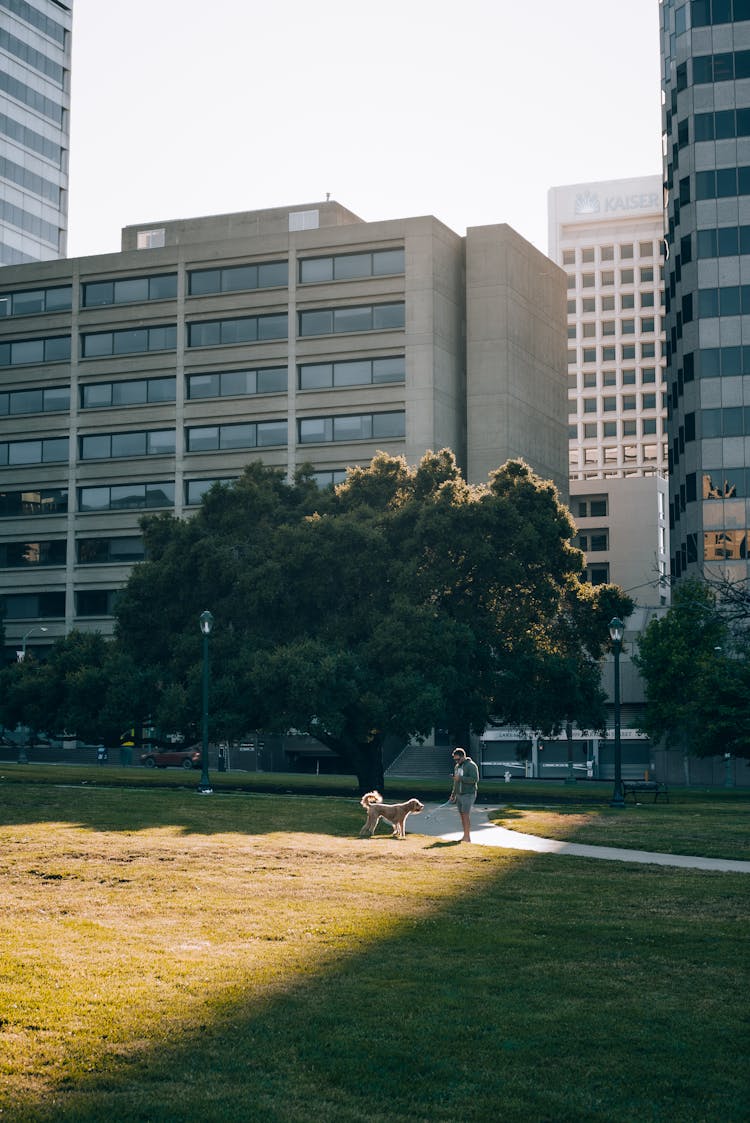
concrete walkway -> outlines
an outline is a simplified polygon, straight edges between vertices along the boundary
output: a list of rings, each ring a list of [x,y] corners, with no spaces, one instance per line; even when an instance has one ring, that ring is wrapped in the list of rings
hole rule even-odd
[[[472,843],[487,846],[540,853],[549,853],[609,860],[718,871],[750,873],[750,861],[710,858],[590,845],[542,838],[497,826],[489,821],[488,812],[492,808],[474,807],[471,817]],[[446,842],[459,842],[462,837],[458,813],[453,806],[445,807],[426,804],[424,813],[410,816],[407,822],[407,833],[435,836]]]

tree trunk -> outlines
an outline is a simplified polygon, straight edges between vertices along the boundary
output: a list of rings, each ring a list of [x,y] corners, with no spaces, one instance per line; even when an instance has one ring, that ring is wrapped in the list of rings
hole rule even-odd
[[[347,767],[356,775],[360,794],[375,790],[383,794],[385,786],[382,752],[382,738],[378,737],[371,741],[365,743],[329,737],[317,730],[314,736],[339,756]]]

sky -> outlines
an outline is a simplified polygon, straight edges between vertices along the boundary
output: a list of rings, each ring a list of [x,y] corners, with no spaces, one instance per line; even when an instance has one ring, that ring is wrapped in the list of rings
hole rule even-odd
[[[547,251],[547,191],[552,186],[661,173],[658,0],[322,0],[126,0],[74,0],[68,253],[72,256],[116,252],[125,225],[315,202],[330,197],[368,221],[432,214],[461,235],[471,226],[506,222],[541,250]]]

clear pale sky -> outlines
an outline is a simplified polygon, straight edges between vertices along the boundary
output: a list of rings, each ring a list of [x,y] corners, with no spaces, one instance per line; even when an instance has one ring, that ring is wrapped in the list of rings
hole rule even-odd
[[[328,194],[367,221],[432,214],[461,234],[469,226],[507,222],[544,252],[547,248],[547,189],[553,186],[661,172],[658,0],[324,0],[125,0],[74,0],[69,255],[117,252],[123,225],[319,201]]]

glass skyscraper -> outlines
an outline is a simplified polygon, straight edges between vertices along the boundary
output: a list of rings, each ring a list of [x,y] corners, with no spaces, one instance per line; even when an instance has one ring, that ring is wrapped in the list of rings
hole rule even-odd
[[[0,266],[59,258],[66,255],[71,32],[73,0],[0,0]]]
[[[671,570],[674,578],[689,573],[746,580],[750,495],[750,174],[750,0],[661,0],[664,177],[667,204],[666,325],[671,543]]]

